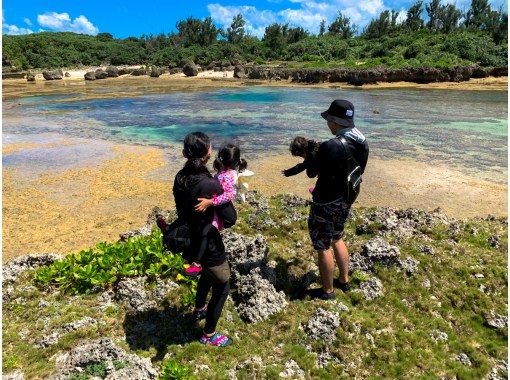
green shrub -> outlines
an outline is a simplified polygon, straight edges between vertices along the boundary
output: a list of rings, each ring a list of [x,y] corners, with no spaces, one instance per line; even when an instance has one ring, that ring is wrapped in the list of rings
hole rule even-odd
[[[35,282],[42,285],[47,284],[57,285],[64,290],[73,293],[88,293],[115,283],[121,278],[140,275],[157,276],[171,276],[176,275],[182,270],[184,263],[181,255],[164,252],[160,230],[153,232],[150,236],[130,238],[126,243],[100,243],[94,249],[84,250],[55,261],[52,265],[38,269],[35,274]]]
[[[195,379],[191,372],[189,368],[173,360],[168,360],[163,363],[159,380],[182,380]]]

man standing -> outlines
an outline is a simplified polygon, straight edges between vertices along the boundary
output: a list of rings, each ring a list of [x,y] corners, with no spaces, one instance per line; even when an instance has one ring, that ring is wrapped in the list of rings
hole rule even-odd
[[[308,173],[312,177],[317,174],[318,178],[313,194],[313,200],[308,221],[308,227],[313,246],[318,252],[318,264],[322,281],[322,299],[334,299],[333,280],[336,260],[340,272],[338,287],[345,292],[349,290],[348,268],[349,262],[349,256],[347,247],[343,240],[344,225],[349,214],[352,203],[348,201],[349,188],[347,179],[352,161],[359,166],[362,174],[366,166],[369,150],[365,137],[355,126],[353,121],[354,113],[354,106],[347,100],[334,100],[328,110],[320,114],[325,119],[330,130],[335,137],[321,144],[317,153],[316,164],[316,173]]]

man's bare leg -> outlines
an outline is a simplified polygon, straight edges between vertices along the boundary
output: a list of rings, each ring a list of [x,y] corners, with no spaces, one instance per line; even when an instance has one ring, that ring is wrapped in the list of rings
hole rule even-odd
[[[335,263],[333,257],[333,252],[331,248],[323,251],[318,251],[318,264],[322,282],[323,286],[323,291],[326,293],[331,293],[333,290],[333,283]]]
[[[334,241],[332,245],[335,257],[336,262],[339,268],[339,281],[342,283],[347,283],[349,280],[348,276],[349,264],[349,257],[348,248],[342,238],[338,240]]]

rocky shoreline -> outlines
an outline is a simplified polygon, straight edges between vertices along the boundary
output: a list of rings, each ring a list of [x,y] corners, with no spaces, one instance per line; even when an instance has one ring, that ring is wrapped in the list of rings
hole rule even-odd
[[[393,69],[385,68],[363,69],[346,69],[342,68],[326,69],[300,69],[268,68],[256,66],[235,68],[234,76],[238,78],[258,79],[267,80],[289,80],[293,82],[306,83],[320,83],[324,82],[335,83],[339,82],[359,86],[366,84],[374,84],[378,82],[409,82],[423,84],[437,82],[456,82],[467,81],[472,78],[503,77],[508,75],[508,68],[504,67],[488,68],[476,66],[471,66],[448,68],[411,68]]]
[[[83,75],[83,80],[92,81],[123,76],[145,76],[156,78],[162,75],[172,75],[179,74],[189,77],[196,77],[199,72],[208,71],[214,72],[233,73],[233,77],[239,79],[274,81],[289,81],[295,83],[313,84],[324,83],[345,83],[356,86],[361,86],[369,84],[403,82],[422,84],[446,82],[460,82],[491,77],[508,77],[508,67],[459,66],[450,68],[435,68],[431,67],[415,68],[378,68],[364,69],[342,68],[326,68],[322,69],[306,68],[271,67],[266,65],[238,65],[219,66],[214,62],[203,68],[191,61],[184,61],[177,66],[161,67],[156,66],[124,67],[108,66],[86,71]],[[15,68],[4,68],[1,79],[25,79],[29,82],[35,82],[36,78],[33,72],[19,72]],[[61,69],[42,71],[43,78],[48,81],[61,80],[72,76]]]

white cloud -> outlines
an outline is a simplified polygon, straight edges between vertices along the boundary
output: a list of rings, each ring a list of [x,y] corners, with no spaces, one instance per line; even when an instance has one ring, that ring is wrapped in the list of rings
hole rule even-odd
[[[28,18],[24,18],[24,22],[29,26],[33,26],[33,25],[30,19]]]
[[[279,11],[265,10],[260,10],[253,6],[224,6],[218,3],[208,4],[208,9],[213,20],[224,27],[228,27],[232,21],[232,17],[241,12],[246,22],[246,28],[248,32],[262,38],[266,26],[274,22],[287,23],[293,27],[300,26],[313,33],[318,33],[321,20],[325,20],[328,25],[337,17],[339,11],[350,18],[352,23],[356,24],[360,27],[364,26],[373,18],[386,8],[382,0],[333,0],[329,1],[301,0],[289,0],[294,4],[292,8],[283,9]]]
[[[3,23],[2,26],[2,30],[3,34],[10,35],[17,35],[30,34],[34,32],[30,29],[22,27],[17,27],[19,26]]]
[[[399,11],[397,18],[397,23],[400,23],[404,22],[407,18],[407,11],[403,9]]]
[[[213,20],[225,28],[229,27],[234,16],[238,14],[242,14],[245,21],[245,29],[248,34],[260,37],[264,35],[265,26],[266,26],[277,21],[277,17],[271,10],[264,10],[260,11],[256,8],[252,6],[223,6],[219,4],[209,4],[207,7]]]
[[[4,9],[2,9],[2,33],[8,35],[15,35],[30,34],[34,32],[30,29],[22,27],[18,27],[17,25],[9,24],[6,22]]]
[[[40,25],[44,27],[47,27],[51,29],[62,29],[71,22],[71,20],[68,13],[64,13],[48,12],[50,13],[40,14],[37,16],[37,20]]]
[[[95,25],[93,25],[83,14],[73,20],[72,21],[68,13],[63,13],[50,12],[37,15],[37,20],[40,26],[55,31],[68,31],[78,33],[94,35],[98,34],[99,30]]]
[[[360,7],[360,9],[365,11],[369,13],[370,15],[374,16],[379,14],[380,12],[384,7],[382,0],[369,0],[367,1],[362,1],[359,3]]]

